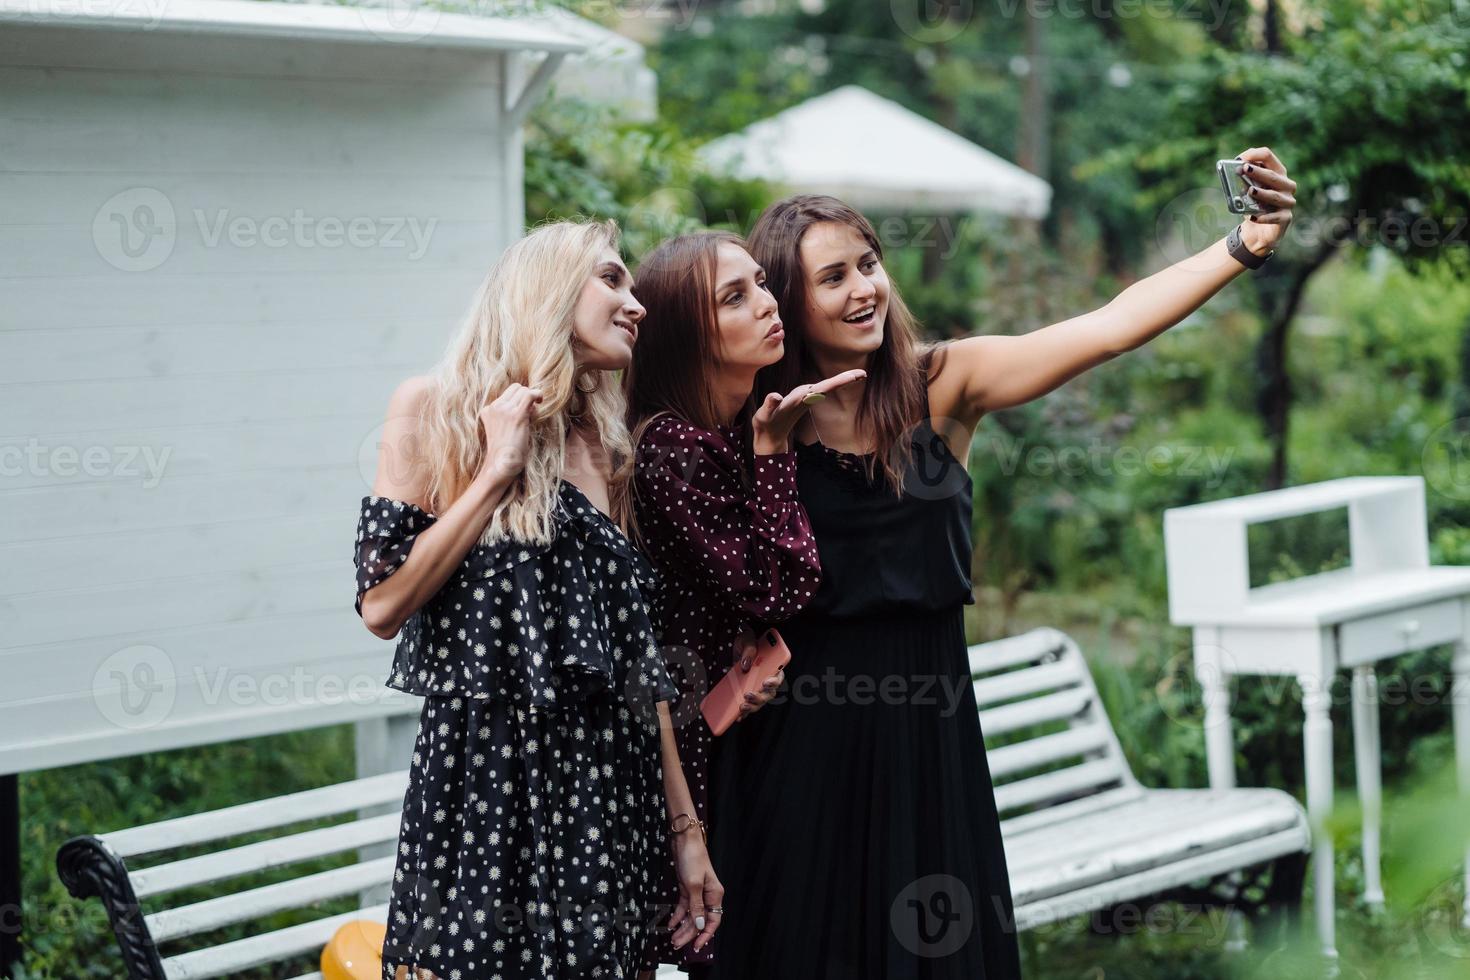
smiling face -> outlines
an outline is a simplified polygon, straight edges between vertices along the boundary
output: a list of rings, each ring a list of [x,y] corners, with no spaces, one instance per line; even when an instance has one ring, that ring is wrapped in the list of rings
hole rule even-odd
[[[722,242],[717,250],[714,303],[721,366],[756,369],[779,361],[784,352],[784,332],[776,302],[766,287],[766,274],[746,250],[730,242]]]
[[[840,222],[824,221],[813,224],[800,239],[798,251],[806,296],[804,339],[815,355],[849,361],[854,354],[870,354],[882,345],[891,284],[874,249],[856,228]]]
[[[599,258],[595,268],[584,284],[574,311],[573,333],[577,343],[577,365],[588,370],[620,370],[630,363],[640,321],[646,312],[632,293],[633,279],[615,251],[608,247]]]

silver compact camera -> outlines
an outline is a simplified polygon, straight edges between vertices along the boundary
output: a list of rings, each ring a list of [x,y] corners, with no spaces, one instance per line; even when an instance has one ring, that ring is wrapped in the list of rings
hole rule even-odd
[[[1240,214],[1264,213],[1268,209],[1247,194],[1247,189],[1257,185],[1239,172],[1244,162],[1239,158],[1217,160],[1216,167],[1222,189],[1225,195],[1227,208],[1231,213]]]

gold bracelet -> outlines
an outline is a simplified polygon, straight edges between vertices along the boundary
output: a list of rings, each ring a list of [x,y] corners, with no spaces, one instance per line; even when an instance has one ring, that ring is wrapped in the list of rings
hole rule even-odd
[[[707,830],[705,822],[698,819],[694,814],[682,813],[675,816],[672,820],[670,826],[673,833],[677,834],[686,832],[693,828],[697,827],[700,832],[702,841],[707,842]],[[681,820],[686,822],[680,827]]]

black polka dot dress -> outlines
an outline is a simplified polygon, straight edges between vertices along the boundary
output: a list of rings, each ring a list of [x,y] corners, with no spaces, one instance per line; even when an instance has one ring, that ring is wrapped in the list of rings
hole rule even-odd
[[[400,964],[431,971],[439,980],[629,977],[650,966],[642,952],[654,923],[667,920],[666,887],[672,876],[656,704],[678,693],[664,668],[645,598],[657,582],[654,567],[574,484],[563,480],[558,492],[555,539],[547,545],[508,541],[471,547],[457,573],[401,628],[388,686],[424,697],[403,807],[383,952],[383,978],[390,980]],[[402,567],[416,539],[436,518],[408,502],[369,495],[362,503],[355,553],[359,615],[363,593]]]

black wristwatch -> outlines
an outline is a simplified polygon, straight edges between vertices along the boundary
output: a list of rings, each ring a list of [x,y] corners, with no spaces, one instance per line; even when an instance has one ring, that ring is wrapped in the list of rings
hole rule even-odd
[[[1241,236],[1241,226],[1237,225],[1228,235],[1226,243],[1229,254],[1249,269],[1257,270],[1274,254],[1274,250],[1264,255],[1258,255],[1250,251],[1245,245]]]

